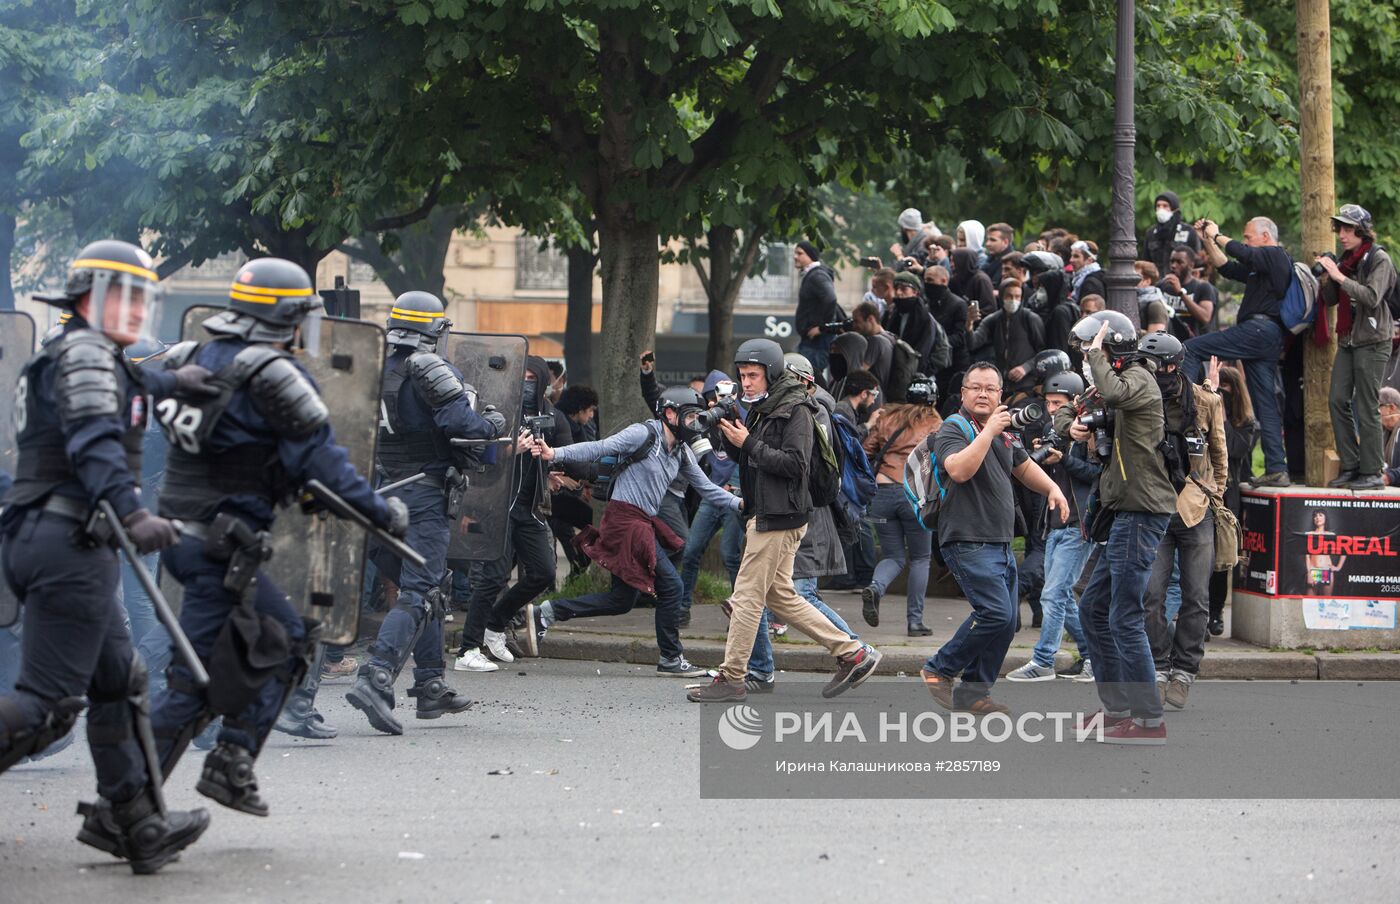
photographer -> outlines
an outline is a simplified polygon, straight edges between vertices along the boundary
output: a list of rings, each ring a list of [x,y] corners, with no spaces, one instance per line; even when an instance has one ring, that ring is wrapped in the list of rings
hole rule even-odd
[[[1332,368],[1328,404],[1341,472],[1328,486],[1364,490],[1384,488],[1383,436],[1377,399],[1390,352],[1393,323],[1387,299],[1397,279],[1396,268],[1384,249],[1375,244],[1371,214],[1356,204],[1346,204],[1330,219],[1344,252],[1340,261],[1329,255],[1316,256],[1314,270],[1321,269],[1319,293],[1328,306],[1336,306],[1337,353]]]
[[[1160,449],[1165,436],[1162,395],[1155,378],[1155,361],[1137,355],[1136,328],[1127,317],[1113,310],[1084,317],[1074,328],[1074,339],[1083,346],[1096,394],[1105,407],[1090,419],[1062,407],[1055,417],[1057,431],[1080,443],[1095,435],[1085,420],[1111,428],[1111,444],[1094,450],[1104,466],[1098,482],[1096,503],[1086,515],[1086,534],[1105,545],[1080,600],[1080,616],[1105,717],[1104,741],[1117,744],[1165,744],[1166,734],[1161,701],[1156,691],[1153,659],[1145,628],[1144,596],[1151,566],[1177,500]]]
[[[981,715],[1008,710],[989,696],[1014,634],[1018,595],[1017,567],[1011,546],[1015,523],[1013,479],[1046,496],[1050,507],[1067,518],[1068,505],[1064,494],[1007,431],[1016,426],[1011,413],[1001,404],[1002,386],[1000,371],[988,363],[974,363],[963,378],[961,411],[946,420],[929,441],[946,477],[946,492],[939,510],[937,529],[940,551],[974,610],[947,643],[924,664],[921,674],[926,687],[942,707]]]
[[[679,636],[681,614],[682,582],[667,554],[682,547],[682,541],[658,515],[671,482],[679,475],[713,505],[733,510],[739,508],[739,500],[705,477],[688,443],[705,435],[707,428],[703,398],[687,386],[665,389],[656,406],[656,420],[629,426],[603,440],[555,449],[539,436],[525,439],[521,446],[543,461],[563,464],[593,462],[611,454],[618,457],[613,489],[599,527],[586,529],[579,541],[582,550],[613,574],[610,590],[572,599],[549,600],[526,607],[527,650],[537,656],[539,644],[552,624],[580,617],[622,614],[632,610],[642,592],[656,595],[656,633],[660,656],[656,674],[691,678],[706,673],[685,660]]]
[[[1240,360],[1244,367],[1249,391],[1258,419],[1265,460],[1265,475],[1252,481],[1255,487],[1285,487],[1291,485],[1283,438],[1282,418],[1276,388],[1278,362],[1286,332],[1281,317],[1281,302],[1294,278],[1292,257],[1278,243],[1278,226],[1266,217],[1256,217],[1246,224],[1243,241],[1231,240],[1220,234],[1218,226],[1211,220],[1200,220],[1195,224],[1208,256],[1221,275],[1245,284],[1244,296],[1233,328],[1194,337],[1185,343],[1186,356],[1183,368],[1189,381],[1200,381],[1204,361],[1213,355],[1224,360]]]
[[[886,332],[882,324],[880,311],[874,303],[862,302],[852,311],[852,322],[853,330],[865,338],[867,345],[863,358],[868,364],[869,371],[874,375],[882,389],[887,392],[893,360],[894,342],[898,337]],[[892,300],[889,308],[893,308]]]
[[[832,336],[822,332],[822,325],[847,319],[838,302],[834,285],[834,270],[821,263],[820,252],[811,242],[803,240],[797,243],[793,253],[793,263],[801,276],[795,320],[796,331],[799,338],[798,351],[812,362],[818,375],[825,379]]]
[[[1092,681],[1094,673],[1073,593],[1074,586],[1083,571],[1093,546],[1081,532],[1081,519],[1102,466],[1090,461],[1086,442],[1064,442],[1051,430],[1031,441],[1031,459],[1042,466],[1061,490],[1069,504],[1067,516],[1055,511],[1050,512],[1044,555],[1044,583],[1040,598],[1043,614],[1041,632],[1029,662],[1006,675],[1008,681],[1029,682],[1055,680],[1054,659],[1064,633],[1069,633],[1080,654],[1080,671],[1075,680]],[[1047,411],[1052,418],[1059,410],[1069,408],[1085,389],[1083,378],[1073,372],[1061,372],[1050,377],[1044,382],[1043,393]]]
[[[1209,385],[1191,385],[1179,368],[1185,354],[1179,339],[1161,331],[1142,338],[1139,352],[1157,362],[1156,378],[1164,403],[1165,431],[1185,480],[1178,490],[1176,505],[1152,566],[1145,602],[1147,632],[1152,649],[1162,701],[1176,709],[1183,709],[1204,654],[1210,607],[1209,585],[1215,562],[1215,521],[1211,506],[1221,504],[1229,476],[1223,401],[1212,389],[1219,377],[1219,359],[1212,359]],[[1165,600],[1175,569],[1179,570],[1181,601],[1174,632],[1169,631]]]
[[[722,531],[721,542],[722,558],[732,589],[741,560],[743,543],[743,528],[736,511],[726,503],[722,505],[703,499],[692,518],[682,557],[681,575],[683,587],[681,627],[689,626],[694,589],[698,581],[702,557],[716,534]],[[699,459],[709,479],[734,494],[738,487],[737,461],[725,451],[722,435],[712,426],[705,437],[710,447]],[[736,416],[742,418],[745,410],[736,403],[737,388],[730,376],[722,371],[714,370],[709,373],[703,385],[702,395],[708,410],[733,404]]]
[[[751,339],[739,346],[735,361],[749,414],[742,423],[723,419],[720,424],[731,454],[738,456],[747,530],[745,551],[734,592],[724,661],[714,682],[687,695],[692,702],[732,702],[746,699],[745,676],[765,604],[774,617],[822,644],[838,659],[838,670],[822,692],[827,697],[838,695],[867,679],[882,657],[875,649],[849,638],[796,592],[791,570],[813,508],[809,482],[814,459],[815,404],[800,381],[786,371],[782,348],[770,339]]]

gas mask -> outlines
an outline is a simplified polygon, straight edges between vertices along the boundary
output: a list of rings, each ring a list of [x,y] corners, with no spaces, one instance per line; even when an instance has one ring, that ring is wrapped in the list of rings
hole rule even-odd
[[[1156,218],[1159,223],[1164,224],[1170,221],[1174,213],[1172,210],[1157,209],[1155,214]]]

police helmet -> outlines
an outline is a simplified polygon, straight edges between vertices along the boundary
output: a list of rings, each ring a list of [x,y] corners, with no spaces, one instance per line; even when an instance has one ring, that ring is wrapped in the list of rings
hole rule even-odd
[[[436,339],[453,324],[445,316],[445,306],[441,299],[427,291],[409,291],[398,296],[395,300],[386,324],[391,342],[398,344],[395,339],[413,340],[420,336]]]
[[[1162,365],[1174,364],[1181,365],[1185,358],[1184,346],[1178,338],[1164,331],[1156,331],[1145,336],[1138,342],[1138,352],[1144,356],[1154,358]]]
[[[101,240],[86,245],[70,265],[63,290],[35,294],[34,299],[72,311],[83,297],[89,297],[87,323],[100,330],[111,322],[114,329],[143,338],[149,337],[158,319],[160,292],[154,261],[149,254],[136,245],[118,240]],[[110,289],[120,289],[114,296]],[[109,314],[109,305],[116,309]]]
[[[1082,394],[1086,388],[1083,378],[1078,374],[1071,371],[1064,371],[1048,378],[1044,383],[1042,395],[1048,395],[1053,393],[1064,394],[1072,399]]]
[[[1137,349],[1137,330],[1129,318],[1119,312],[1112,310],[1104,310],[1083,317],[1072,327],[1072,340],[1085,349],[1091,344],[1105,322],[1109,327],[1102,344],[1105,354],[1111,359],[1122,359],[1134,353]]]
[[[768,385],[770,389],[776,384],[782,375],[786,366],[782,348],[774,340],[763,338],[755,338],[744,341],[737,349],[734,360],[736,372],[739,364],[758,364],[765,367]]]
[[[297,328],[310,313],[320,311],[323,304],[314,291],[311,280],[306,271],[294,262],[268,257],[249,261],[240,268],[230,288],[228,308],[204,322],[204,327],[212,333],[237,335],[249,342],[286,342],[292,339]]]

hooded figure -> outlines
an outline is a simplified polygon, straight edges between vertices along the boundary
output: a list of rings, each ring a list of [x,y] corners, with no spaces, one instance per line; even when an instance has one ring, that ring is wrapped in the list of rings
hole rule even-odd
[[[952,272],[948,287],[952,293],[961,297],[971,304],[976,303],[983,317],[997,309],[996,295],[992,282],[980,268],[977,259],[977,253],[970,248],[957,248],[951,254]]]
[[[986,231],[985,226],[978,220],[968,220],[959,223],[957,229],[962,235],[966,248],[973,251],[977,257],[977,265],[979,269],[986,264],[986,254],[984,244]]]
[[[545,438],[552,447],[572,444],[572,432],[566,415],[552,406],[545,392],[554,376],[541,356],[531,355],[526,360],[526,373],[534,376],[534,380],[527,380],[522,398],[522,414],[526,417],[541,415],[553,417],[553,433]],[[514,477],[518,484],[517,503],[547,516],[550,512],[547,482],[539,479],[541,469],[530,454],[516,454]]]
[[[1200,250],[1200,241],[1191,225],[1183,220],[1178,196],[1173,192],[1164,190],[1154,198],[1155,223],[1147,231],[1143,241],[1144,259],[1152,261],[1157,267],[1159,273],[1168,273],[1172,248],[1177,244],[1185,244],[1195,252]],[[1162,208],[1158,202],[1165,202],[1169,209]]]
[[[862,334],[855,332],[846,332],[835,337],[829,364],[833,387],[837,385],[852,371],[868,364],[866,357],[869,346],[868,340]]]

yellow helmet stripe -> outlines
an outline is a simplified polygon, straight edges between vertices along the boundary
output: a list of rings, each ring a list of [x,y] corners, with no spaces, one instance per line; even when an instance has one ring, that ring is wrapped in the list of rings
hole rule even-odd
[[[263,287],[234,282],[231,286],[231,292],[242,292],[277,297],[308,297],[314,294],[311,288],[292,288],[288,289]]]
[[[417,323],[430,323],[437,319],[439,319],[444,315],[435,315],[414,311],[408,311],[395,307],[391,309],[391,315],[395,318]]]
[[[102,259],[80,259],[73,262],[70,269],[107,269],[139,276],[154,282],[158,282],[159,278],[156,272],[150,269],[121,262]]]
[[[273,297],[265,297],[243,293],[239,291],[233,290],[229,293],[231,299],[255,303],[272,305],[277,303],[278,299]]]

